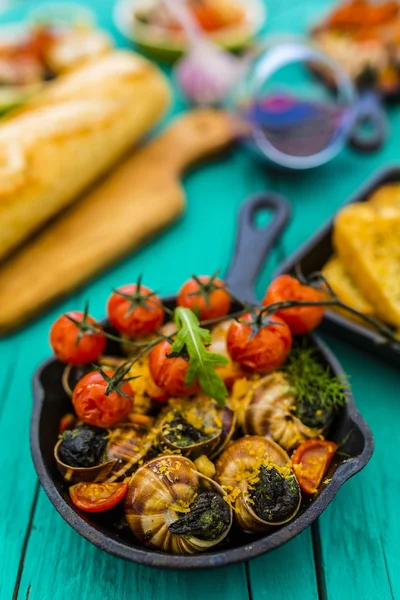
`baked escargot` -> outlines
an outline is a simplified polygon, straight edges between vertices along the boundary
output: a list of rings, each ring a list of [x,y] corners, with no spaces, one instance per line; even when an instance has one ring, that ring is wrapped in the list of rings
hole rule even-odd
[[[236,411],[239,423],[245,434],[268,436],[288,451],[296,447],[306,439],[318,437],[323,432],[323,427],[310,427],[296,416],[298,408],[288,380],[282,372],[275,372],[257,380],[241,379],[234,384],[232,396],[230,402],[232,409]],[[300,410],[298,415],[303,414]]]
[[[57,466],[65,481],[70,483],[85,482],[101,482],[106,481],[111,482],[116,481],[132,473],[138,465],[150,451],[154,442],[154,435],[142,427],[132,424],[124,424],[111,429],[101,429],[83,425],[72,430],[66,431],[56,445],[54,452]]]
[[[193,463],[185,457],[172,455],[158,457],[139,468],[130,480],[127,496],[125,498],[125,513],[128,524],[136,538],[146,546],[175,554],[190,554],[205,551],[218,544],[227,536],[232,524],[232,510],[224,499],[224,491],[216,482],[199,473]]]
[[[232,443],[223,453],[218,460],[216,466],[216,479],[227,494],[227,501],[232,505],[238,525],[245,531],[257,533],[265,532],[272,526],[279,526],[289,521],[295,516],[299,509],[301,501],[301,493],[288,456],[282,448],[271,440],[258,436],[246,436]]]
[[[236,416],[230,408],[219,408],[213,400],[205,396],[199,396],[191,399],[170,399],[168,407],[161,417],[158,423],[161,443],[167,450],[178,451],[187,457],[194,458],[204,455],[211,457],[216,456],[229,442],[235,430],[236,424]]]

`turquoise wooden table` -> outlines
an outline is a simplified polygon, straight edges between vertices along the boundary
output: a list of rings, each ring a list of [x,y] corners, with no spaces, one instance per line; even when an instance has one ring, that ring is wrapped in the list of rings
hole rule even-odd
[[[186,213],[177,224],[139,252],[19,333],[1,342],[0,379],[1,500],[0,511],[0,599],[65,600],[152,600],[212,600],[229,598],[233,600],[381,600],[400,599],[400,513],[399,509],[400,469],[398,448],[400,415],[400,372],[369,355],[336,339],[324,336],[338,356],[350,376],[357,404],[373,430],[376,446],[375,453],[367,468],[344,486],[317,524],[280,549],[248,563],[208,572],[172,572],[156,571],[116,559],[95,548],[68,527],[53,508],[38,484],[29,452],[29,424],[32,401],[30,380],[37,365],[49,355],[47,336],[50,324],[61,312],[74,308],[81,309],[86,298],[90,298],[92,313],[99,318],[104,316],[104,303],[113,286],[135,280],[139,273],[145,273],[146,283],[166,294],[173,293],[191,273],[211,273],[217,268],[226,269],[233,249],[236,217],[240,205],[246,196],[258,190],[271,189],[287,195],[293,205],[293,218],[280,247],[274,254],[259,279],[257,292],[261,295],[277,262],[311,235],[374,169],[399,157],[400,108],[390,108],[391,135],[384,149],[370,156],[363,156],[347,151],[326,167],[300,174],[275,173],[254,162],[240,148],[193,173],[184,180],[189,203]],[[269,17],[266,32],[301,31],[327,3],[320,0],[268,0]],[[113,27],[110,0],[93,0],[91,6],[97,13],[100,24],[112,31],[120,45],[125,44]],[[3,21],[20,18],[38,2],[22,0],[0,16]],[[173,110],[174,114],[184,108],[184,101],[177,96]]]

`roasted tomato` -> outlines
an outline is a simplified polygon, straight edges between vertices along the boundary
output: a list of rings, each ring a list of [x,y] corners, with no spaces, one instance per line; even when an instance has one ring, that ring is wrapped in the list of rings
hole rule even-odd
[[[201,321],[206,320],[210,320],[225,316],[229,313],[231,304],[231,299],[229,294],[226,290],[223,282],[213,276],[200,276],[189,280],[182,286],[178,294],[177,301],[178,306],[188,308],[195,312]]]
[[[106,346],[106,339],[104,335],[92,332],[84,333],[77,344],[79,327],[67,317],[68,316],[81,323],[85,318],[88,324],[95,325],[101,329],[93,318],[80,311],[73,311],[59,317],[52,326],[50,333],[50,344],[56,356],[60,361],[77,365],[90,363],[95,361],[104,353]]]
[[[168,358],[168,354],[172,353],[171,344],[167,341],[163,341],[158,344],[151,350],[149,362],[150,373],[156,385],[164,391],[169,396],[188,396],[197,393],[199,389],[198,383],[195,382],[189,386],[185,386],[185,379],[189,364],[183,357],[179,356]]]
[[[290,300],[316,302],[320,301],[324,299],[323,293],[309,286],[301,284],[298,280],[288,275],[282,275],[273,281],[269,287],[263,301],[263,305],[267,306],[279,302]],[[298,306],[275,312],[275,314],[285,321],[294,335],[306,333],[315,329],[321,322],[323,318],[325,310],[323,306]]]
[[[73,430],[76,425],[77,420],[75,415],[71,413],[67,413],[60,419],[59,424],[59,434],[62,435],[65,431],[69,430]]]
[[[117,289],[109,298],[107,307],[108,317],[111,323],[118,331],[127,335],[133,338],[147,335],[156,331],[162,324],[164,317],[164,310],[160,299],[148,288],[140,284],[128,284]]]
[[[114,507],[123,499],[127,492],[128,488],[128,484],[124,482],[120,483],[87,483],[81,482],[70,487],[69,491],[72,502],[78,508],[86,512],[100,512],[108,510]]]
[[[244,368],[253,372],[268,373],[280,367],[284,362],[291,348],[292,340],[290,329],[283,320],[274,315],[270,318],[275,324],[266,325],[261,327],[257,333],[253,334],[252,326],[244,323],[252,318],[250,315],[246,315],[240,320],[244,322],[233,321],[230,326],[227,336],[227,346],[232,360],[240,364]]]
[[[125,419],[132,409],[133,401],[132,403],[133,392],[129,383],[121,383],[120,390],[130,398],[120,395],[116,390],[106,395],[107,383],[99,371],[92,371],[83,377],[76,386],[73,393],[72,402],[79,419],[92,426],[105,428],[115,424]],[[113,375],[113,371],[105,370],[106,375]]]
[[[314,494],[318,489],[323,477],[327,470],[338,447],[336,443],[330,441],[317,439],[311,439],[302,443],[295,451],[292,458],[292,466],[301,489],[307,494]]]
[[[227,332],[232,322],[230,319],[229,321],[224,321],[214,326],[211,331],[212,341],[208,349],[212,352],[223,355],[230,360],[228,364],[224,366],[216,367],[215,370],[223,380],[228,390],[231,390],[236,380],[246,377],[246,374],[240,365],[232,361],[227,348]]]

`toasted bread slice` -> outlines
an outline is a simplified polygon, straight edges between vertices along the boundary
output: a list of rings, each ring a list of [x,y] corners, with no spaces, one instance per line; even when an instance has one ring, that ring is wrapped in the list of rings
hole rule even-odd
[[[372,305],[376,314],[384,321],[396,326],[400,327],[400,211],[395,210],[381,211],[365,203],[354,203],[344,208],[338,215],[335,222],[334,235],[334,245],[338,255],[347,271],[366,298]]]
[[[346,270],[342,262],[338,256],[333,255],[331,259],[327,262],[322,271],[324,276],[340,300],[362,313],[372,316],[374,313],[374,309],[362,293]],[[350,315],[347,312],[347,315],[350,319]]]
[[[393,209],[400,211],[400,183],[395,183],[391,184],[388,184],[381,187],[375,192],[372,195],[369,199],[368,202],[376,208],[380,210]]]

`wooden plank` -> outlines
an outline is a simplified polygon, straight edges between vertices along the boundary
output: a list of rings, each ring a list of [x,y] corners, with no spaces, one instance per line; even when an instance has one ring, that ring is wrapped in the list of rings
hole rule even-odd
[[[29,600],[70,600],[70,597],[94,600],[117,598],[121,600],[148,600],[154,598],[158,600],[169,600],[178,596],[183,599],[200,600],[207,598],[230,598],[244,600],[248,598],[244,565],[216,570],[212,572],[186,572],[155,570],[116,559],[96,548],[73,531],[54,510],[44,493],[41,491],[30,540],[18,598],[24,600],[30,588]]]
[[[335,600],[340,589],[340,600],[350,600],[357,598],[388,600],[400,597],[400,573],[398,568],[400,551],[400,519],[398,508],[400,481],[398,466],[398,439],[397,425],[400,421],[400,405],[399,401],[400,377],[399,371],[368,354],[352,348],[343,343],[329,338],[329,343],[340,357],[345,370],[351,373],[351,382],[358,407],[371,427],[375,437],[375,452],[370,462],[362,472],[346,483],[324,515],[320,519],[322,561],[328,599]]]
[[[9,364],[13,369],[1,369],[0,387],[3,391],[1,406],[0,429],[0,438],[2,442],[2,458],[0,466],[0,476],[2,483],[2,500],[0,508],[0,597],[11,598],[16,581],[26,534],[29,523],[36,486],[36,477],[30,455],[29,444],[29,429],[31,406],[31,378],[36,367],[49,353],[48,336],[43,334],[48,328],[55,317],[55,313],[51,313],[28,329],[6,340],[2,340],[0,346],[0,364]],[[70,307],[66,305],[66,310]]]
[[[265,556],[250,561],[248,570],[250,579],[250,595],[253,600],[299,600],[318,600],[318,591],[310,528],[284,546]]]

